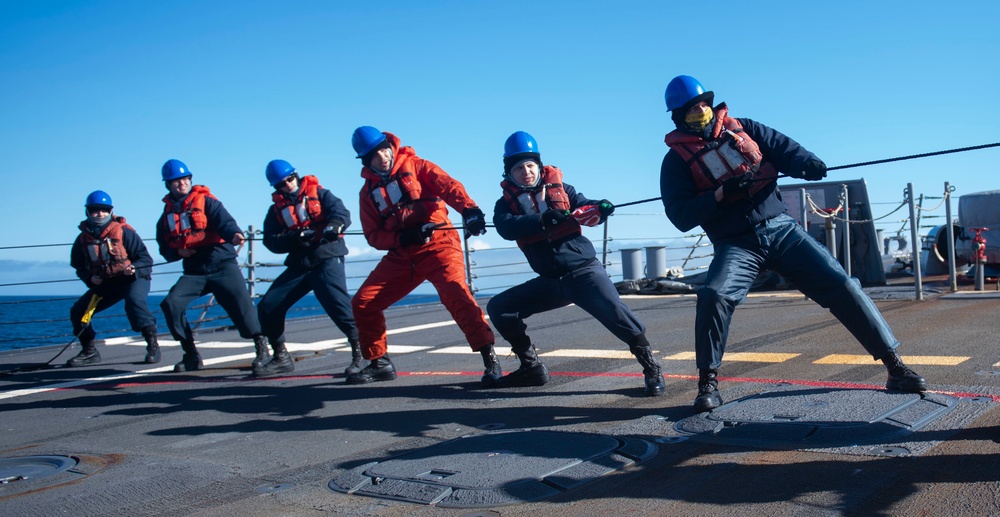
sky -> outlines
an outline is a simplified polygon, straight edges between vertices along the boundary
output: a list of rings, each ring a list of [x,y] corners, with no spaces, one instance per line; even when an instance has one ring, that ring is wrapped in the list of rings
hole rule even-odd
[[[500,194],[503,142],[513,131],[524,130],[536,137],[544,163],[560,166],[568,182],[589,197],[623,203],[657,196],[664,134],[673,129],[663,98],[665,86],[677,74],[693,75],[729,105],[731,115],[751,118],[790,136],[833,166],[999,142],[997,101],[1000,4],[990,1],[952,2],[908,1],[775,2],[405,1],[357,2],[329,1],[157,2],[24,0],[0,2],[0,159],[8,218],[0,247],[73,242],[87,193],[100,188],[113,196],[116,214],[125,216],[142,236],[152,238],[166,192],[159,169],[171,157],[187,163],[197,184],[209,185],[242,227],[260,226],[271,199],[263,168],[274,158],[286,159],[302,174],[314,174],[357,215],[360,165],[349,143],[354,128],[368,124],[393,133],[463,183],[488,216]],[[830,179],[865,179],[872,202],[899,203],[908,182],[917,194],[941,197],[945,180],[955,187],[954,196],[1000,188],[996,167],[1000,147],[976,151],[831,172]],[[39,278],[68,278],[68,246],[0,250],[0,283]],[[650,203],[622,209],[611,221],[615,238],[673,238],[681,235],[662,214],[662,205]],[[357,236],[348,241],[353,258],[376,258],[379,254]],[[472,243],[479,248],[510,246],[492,231]],[[82,283],[30,289],[82,292]],[[23,289],[0,288],[0,295],[26,294]]]

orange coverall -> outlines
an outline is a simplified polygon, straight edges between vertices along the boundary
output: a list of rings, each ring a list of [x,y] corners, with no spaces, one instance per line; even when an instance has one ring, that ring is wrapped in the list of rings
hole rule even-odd
[[[387,180],[365,165],[360,173],[365,182],[360,192],[360,218],[365,236],[371,247],[388,251],[352,298],[352,307],[359,334],[359,340],[363,356],[369,360],[381,357],[387,352],[384,310],[411,292],[426,279],[436,288],[442,302],[465,335],[474,352],[495,342],[494,334],[466,284],[464,262],[459,233],[453,229],[435,230],[429,243],[401,246],[400,241],[401,231],[429,223],[443,224],[446,228],[453,227],[446,210],[449,205],[461,214],[465,209],[477,206],[460,183],[435,164],[417,156],[412,147],[400,147],[400,139],[391,133],[384,132],[394,152],[392,170]],[[391,203],[393,197],[401,197],[397,203]]]

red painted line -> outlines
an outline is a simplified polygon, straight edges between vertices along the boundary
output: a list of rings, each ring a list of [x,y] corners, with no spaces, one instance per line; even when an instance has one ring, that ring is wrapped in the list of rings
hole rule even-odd
[[[190,378],[171,380],[154,380],[147,382],[128,382],[95,384],[69,388],[59,388],[53,391],[144,387],[198,383],[245,382],[263,383],[271,381],[343,379],[345,374],[319,375],[279,376],[261,379],[250,376],[240,377]],[[881,384],[856,383],[835,381],[824,381],[738,377],[719,377],[719,381],[743,383],[774,384],[785,384],[801,386],[848,389],[881,390],[886,388]],[[617,377],[643,377],[643,373],[635,372],[560,372],[550,371],[550,376],[561,377]],[[432,377],[437,376],[481,376],[483,372],[449,371],[418,371],[414,372],[397,372],[398,376]],[[979,398],[988,399],[994,402],[1000,402],[1000,396],[980,393],[927,390],[931,392],[961,398]],[[664,374],[664,379],[689,380],[697,381],[698,375]]]

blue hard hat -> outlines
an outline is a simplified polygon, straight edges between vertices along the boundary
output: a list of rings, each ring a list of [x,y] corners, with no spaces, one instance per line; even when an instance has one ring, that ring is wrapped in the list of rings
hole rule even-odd
[[[295,168],[285,160],[277,159],[269,162],[266,168],[265,174],[268,181],[272,187],[276,185],[290,175],[296,172]]]
[[[505,158],[524,153],[531,153],[540,154],[538,148],[537,142],[529,133],[522,131],[517,131],[509,136],[504,145],[504,156]]]
[[[710,91],[706,91],[700,82],[696,79],[690,76],[684,75],[680,75],[671,80],[666,89],[665,94],[665,100],[668,112],[683,107],[695,98],[702,97],[698,100],[706,100],[709,104],[713,104],[714,97],[714,93]]]
[[[373,126],[361,126],[356,129],[352,136],[352,146],[357,154],[357,158],[362,158],[386,140],[386,135]]]
[[[105,206],[113,209],[113,203],[109,194],[101,190],[96,190],[88,195],[85,202],[85,208],[96,206],[100,207]]]
[[[169,159],[162,167],[161,172],[163,181],[172,181],[180,178],[193,176],[191,172],[185,164],[179,160],[173,159]]]

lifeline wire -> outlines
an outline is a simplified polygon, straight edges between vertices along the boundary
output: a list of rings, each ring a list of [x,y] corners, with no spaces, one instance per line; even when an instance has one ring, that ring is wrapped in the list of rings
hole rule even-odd
[[[826,171],[830,171],[880,164],[942,155],[983,149],[995,147],[1000,147],[1000,142],[995,143],[939,151],[884,159],[830,167]],[[661,197],[655,197],[616,205],[616,207],[624,207],[663,199]],[[766,179],[758,179],[756,178],[751,181],[763,181]],[[790,177],[786,175],[779,175],[778,178]]]

